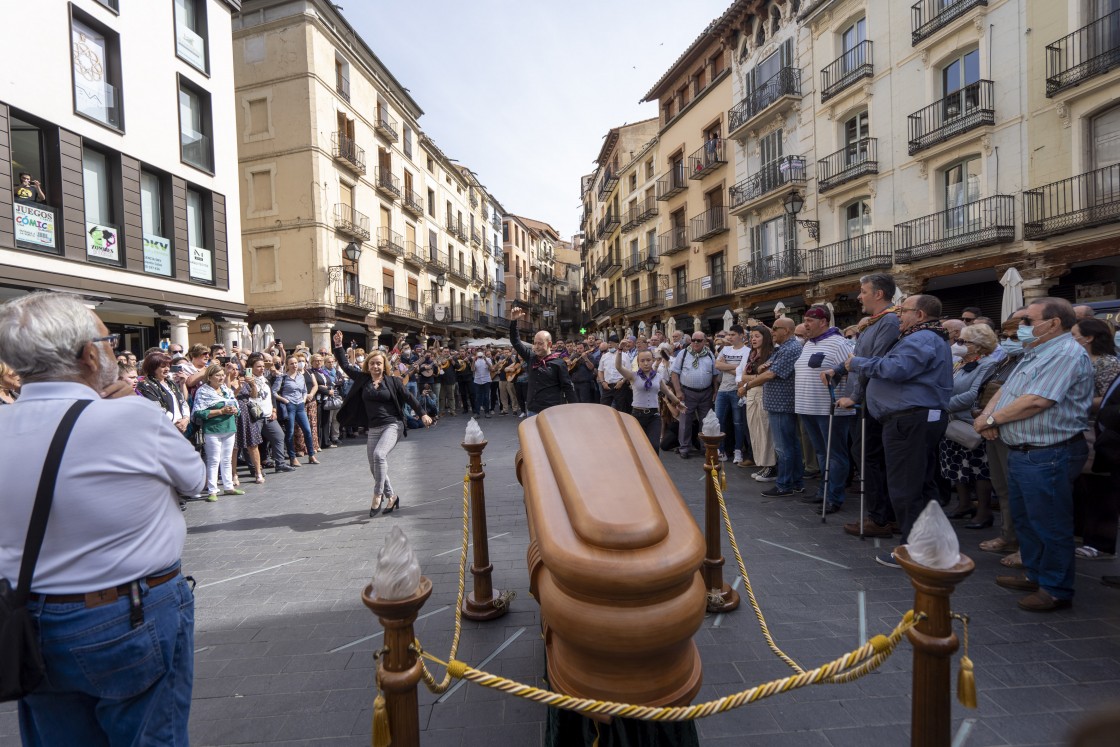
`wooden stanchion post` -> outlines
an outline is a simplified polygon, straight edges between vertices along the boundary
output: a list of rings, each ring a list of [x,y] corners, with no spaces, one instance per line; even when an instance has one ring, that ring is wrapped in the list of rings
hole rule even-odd
[[[721,464],[718,459],[718,449],[725,435],[709,436],[701,434],[700,438],[705,444],[705,462],[703,466],[706,487],[705,522],[706,556],[702,564],[702,574],[708,596],[707,611],[716,613],[732,611],[739,607],[740,601],[738,593],[723,581],[722,568],[725,562],[721,552],[722,518],[715,486],[711,478],[711,470],[721,470]]]
[[[462,447],[469,453],[469,472],[474,560],[471,570],[473,578],[473,590],[465,596],[462,608],[464,618],[477,621],[493,620],[506,614],[508,607],[503,601],[501,592],[493,589],[491,577],[493,567],[489,560],[484,484],[485,473],[483,469],[481,454],[488,442],[484,441],[477,443],[463,443]]]
[[[421,679],[421,665],[418,655],[411,647],[415,637],[413,626],[419,611],[433,591],[429,578],[421,577],[417,591],[413,596],[400,600],[387,600],[372,596],[372,583],[362,593],[362,602],[377,615],[384,629],[385,647],[378,664],[378,676],[385,699],[393,747],[420,747],[420,737],[417,686]]]
[[[974,571],[974,562],[963,554],[956,565],[947,569],[935,569],[918,564],[911,559],[906,546],[894,549],[894,555],[909,577],[915,589],[914,612],[924,614],[925,618],[906,633],[913,647],[913,676],[911,742],[912,747],[949,747],[951,740],[951,660],[959,645],[950,616],[950,597],[956,586]]]

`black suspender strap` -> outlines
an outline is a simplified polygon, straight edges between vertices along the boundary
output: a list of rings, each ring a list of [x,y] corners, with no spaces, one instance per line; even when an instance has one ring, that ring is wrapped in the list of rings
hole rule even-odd
[[[54,495],[61,460],[70,435],[79,415],[93,400],[78,400],[71,405],[64,415],[53,437],[43,466],[23,552],[16,595],[16,600],[19,605],[25,605],[29,598],[33,574],[45,535],[46,527]]]

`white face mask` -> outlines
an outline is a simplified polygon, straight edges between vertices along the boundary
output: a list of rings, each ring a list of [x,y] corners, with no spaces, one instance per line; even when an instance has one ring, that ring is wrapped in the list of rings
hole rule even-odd
[[[958,357],[963,357],[967,354],[968,350],[967,346],[963,344],[958,343],[954,343],[951,347],[952,354]]]
[[[360,364],[364,363],[365,359],[365,356],[358,356],[356,361]]]

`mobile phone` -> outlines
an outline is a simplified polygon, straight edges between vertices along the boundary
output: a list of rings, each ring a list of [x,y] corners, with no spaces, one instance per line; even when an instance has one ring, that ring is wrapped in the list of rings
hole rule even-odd
[[[222,365],[224,365],[230,362],[231,358],[230,356],[220,356],[219,355],[218,360]]]
[[[181,364],[177,364],[170,366],[170,372],[174,373],[178,373],[182,372],[183,368]]]

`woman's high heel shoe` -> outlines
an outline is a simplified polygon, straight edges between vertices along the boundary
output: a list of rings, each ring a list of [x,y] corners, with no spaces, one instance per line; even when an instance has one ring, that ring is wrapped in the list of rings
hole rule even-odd
[[[382,513],[387,514],[391,513],[400,506],[400,499],[398,495],[393,495],[388,504],[385,508]]]
[[[986,519],[978,522],[972,522],[964,525],[964,528],[969,529],[984,529],[991,528],[994,523],[994,517],[989,515]]]

